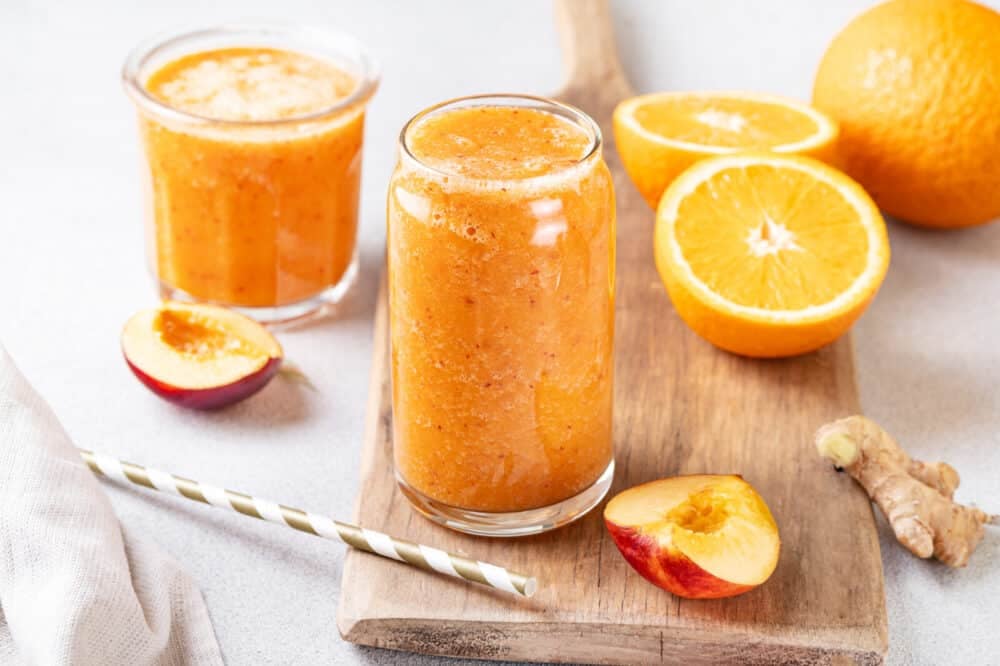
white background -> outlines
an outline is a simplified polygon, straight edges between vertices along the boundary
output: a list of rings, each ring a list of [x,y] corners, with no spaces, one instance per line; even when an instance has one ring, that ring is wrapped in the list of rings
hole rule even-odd
[[[349,517],[353,506],[371,350],[371,315],[384,234],[384,196],[397,130],[407,117],[430,103],[462,94],[505,91],[544,93],[557,89],[561,75],[552,12],[548,2],[362,2],[287,0],[178,0],[158,3],[1,0],[0,10],[0,337],[37,387],[50,401],[79,445],[313,510]],[[173,27],[246,19],[276,20],[337,25],[365,41],[383,64],[383,82],[371,108],[365,153],[361,279],[340,319],[280,336],[290,358],[307,372],[319,389],[315,394],[277,380],[258,396],[221,414],[198,414],[175,409],[152,396],[131,377],[118,351],[119,328],[133,311],[155,302],[144,264],[137,167],[137,142],[132,109],[119,85],[118,72],[125,55],[138,40]],[[882,291],[855,331],[863,406],[920,456],[950,460],[964,476],[960,497],[1000,511],[1000,224],[952,233],[925,232],[891,222],[892,267]],[[230,664],[429,663],[434,660],[350,646],[338,638],[334,621],[342,559],[340,546],[169,498],[112,490],[112,498],[125,524],[149,534],[185,564],[203,589],[224,654]],[[614,4],[616,28],[626,67],[638,89],[731,88],[760,90],[808,98],[814,70],[829,38],[869,2],[633,0]],[[993,530],[966,570],[954,571],[910,557],[882,531],[890,623],[890,661],[895,664],[999,664],[1000,660],[1000,534]]]

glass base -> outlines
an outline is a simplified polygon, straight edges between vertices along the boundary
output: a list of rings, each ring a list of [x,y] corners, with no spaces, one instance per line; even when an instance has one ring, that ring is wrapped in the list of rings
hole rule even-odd
[[[396,479],[403,494],[419,512],[436,523],[457,531],[478,536],[501,537],[521,537],[549,531],[568,524],[582,517],[599,504],[608,491],[613,481],[614,465],[613,460],[593,484],[575,496],[549,506],[522,511],[499,513],[474,511],[445,504],[430,498],[408,485],[397,472]]]
[[[182,290],[157,280],[160,298],[167,300],[175,300],[189,302],[210,302],[230,308],[272,328],[288,328],[309,322],[332,313],[336,305],[342,301],[357,278],[359,270],[357,252],[338,283],[307,299],[285,305],[270,307],[250,307],[240,306],[198,298]]]

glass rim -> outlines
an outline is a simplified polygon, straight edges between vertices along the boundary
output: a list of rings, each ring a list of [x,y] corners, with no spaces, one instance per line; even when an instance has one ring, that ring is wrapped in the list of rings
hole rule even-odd
[[[377,88],[380,75],[378,63],[359,40],[345,32],[330,28],[277,23],[228,23],[211,26],[181,29],[160,33],[142,41],[128,54],[121,70],[121,80],[127,94],[140,109],[152,112],[167,119],[191,124],[255,128],[275,127],[323,120],[355,106],[367,103]],[[215,36],[237,36],[244,33],[249,37],[273,36],[303,42],[307,36],[322,37],[332,42],[339,42],[355,52],[347,58],[359,67],[356,86],[347,97],[317,111],[285,118],[261,120],[240,120],[215,118],[183,110],[162,101],[150,94],[141,78],[143,68],[149,60],[164,50],[190,40]],[[299,52],[309,54],[309,50],[304,48]],[[298,51],[293,45],[286,50]],[[254,46],[251,39],[246,46]]]
[[[466,179],[481,182],[512,182],[525,183],[550,178],[571,171],[588,162],[601,153],[603,141],[601,129],[595,120],[579,108],[564,102],[538,95],[515,93],[482,93],[453,98],[427,107],[410,118],[401,129],[398,139],[399,147],[406,156],[422,168],[440,177]],[[469,102],[487,102],[496,100],[495,106],[519,106],[511,103],[504,104],[504,100],[536,103],[543,112],[555,109],[561,112],[560,116],[569,120],[586,131],[591,138],[585,153],[571,164],[566,165],[553,172],[518,178],[476,178],[461,174],[442,170],[428,164],[415,155],[409,146],[408,139],[410,131],[429,116],[448,107]]]

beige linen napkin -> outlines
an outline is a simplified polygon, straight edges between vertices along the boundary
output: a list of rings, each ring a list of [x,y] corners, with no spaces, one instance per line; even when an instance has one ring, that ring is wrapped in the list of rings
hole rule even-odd
[[[0,663],[51,665],[186,665],[221,664],[222,659],[201,593],[176,562],[152,543],[123,531],[108,501],[48,405],[31,388],[0,345]]]

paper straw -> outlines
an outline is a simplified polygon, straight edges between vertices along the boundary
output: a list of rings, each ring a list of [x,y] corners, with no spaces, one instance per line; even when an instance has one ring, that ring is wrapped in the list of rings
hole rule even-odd
[[[171,494],[270,522],[287,526],[312,535],[342,542],[354,548],[411,565],[424,570],[443,574],[525,597],[531,597],[537,589],[536,579],[501,567],[349,524],[333,520],[325,516],[290,507],[242,493],[213,486],[79,448],[80,455],[94,473],[117,481]]]

